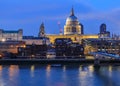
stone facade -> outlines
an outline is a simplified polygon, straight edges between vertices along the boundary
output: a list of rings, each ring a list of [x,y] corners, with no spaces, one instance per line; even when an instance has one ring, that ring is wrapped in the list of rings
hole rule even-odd
[[[79,22],[77,18],[74,14],[74,12],[73,8],[72,8],[70,16],[66,19],[66,23],[64,27],[64,35],[68,35],[79,34],[79,35],[83,33],[82,31],[83,31],[81,28],[81,24]]]
[[[40,37],[28,36],[23,36],[23,40],[26,44],[27,45],[43,45],[44,44],[49,45],[50,43],[49,38],[44,37]]]
[[[20,29],[16,31],[11,31],[13,30],[8,31],[6,30],[0,29],[0,41],[6,41],[10,40],[15,41],[22,41],[23,31],[24,30]]]

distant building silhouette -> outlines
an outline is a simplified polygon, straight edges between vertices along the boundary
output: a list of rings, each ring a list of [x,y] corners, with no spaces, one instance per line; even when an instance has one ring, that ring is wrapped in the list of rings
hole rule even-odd
[[[81,34],[84,34],[84,28],[83,24],[80,24],[81,28]]]
[[[105,33],[106,31],[106,24],[102,23],[104,24],[101,24],[100,29],[100,33]]]
[[[112,39],[115,40],[120,40],[120,35],[116,34],[112,34]]]
[[[110,36],[110,32],[108,31],[106,31],[106,23],[105,25],[104,23],[100,25],[100,30],[99,37],[102,38],[109,38]]]

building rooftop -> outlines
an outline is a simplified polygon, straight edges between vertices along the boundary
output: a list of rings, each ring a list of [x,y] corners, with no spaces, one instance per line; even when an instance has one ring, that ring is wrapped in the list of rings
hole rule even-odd
[[[20,31],[1,31],[4,33],[18,33]]]
[[[46,37],[40,37],[28,36],[23,36],[23,40],[26,39],[39,39],[37,40],[42,39],[50,39]]]
[[[20,43],[24,44],[26,42],[22,41],[13,41],[9,40],[11,41],[6,41],[4,42],[0,41],[0,45],[3,44],[12,44],[10,45],[14,44],[18,44]]]

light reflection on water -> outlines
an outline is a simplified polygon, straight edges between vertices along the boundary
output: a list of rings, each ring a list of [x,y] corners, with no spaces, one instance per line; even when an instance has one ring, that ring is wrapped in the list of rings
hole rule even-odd
[[[31,72],[31,77],[34,77],[35,66],[33,65],[32,64],[30,68]]]
[[[100,69],[96,68],[95,69],[93,65],[64,65],[60,66],[42,65],[26,65],[28,66],[22,65],[10,65],[8,66],[4,65],[0,65],[0,86],[120,86],[120,66],[102,66]]]
[[[46,77],[50,77],[51,65],[47,65],[46,68]]]

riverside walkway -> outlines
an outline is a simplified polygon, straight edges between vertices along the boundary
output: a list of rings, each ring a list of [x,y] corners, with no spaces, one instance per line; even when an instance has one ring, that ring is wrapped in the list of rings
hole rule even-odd
[[[0,65],[27,65],[31,64],[29,65],[34,64],[71,64],[69,65],[78,64],[86,64],[84,65],[90,64],[94,64],[95,60],[96,59],[1,59],[0,61]],[[100,65],[105,65],[103,64],[108,65],[112,65],[110,64],[115,65],[120,65],[120,60],[118,59],[100,59],[99,61]]]

